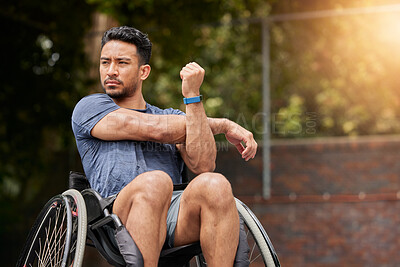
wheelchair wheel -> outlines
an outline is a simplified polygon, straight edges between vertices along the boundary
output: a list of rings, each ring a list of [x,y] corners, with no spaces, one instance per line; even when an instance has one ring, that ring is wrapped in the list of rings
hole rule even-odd
[[[48,201],[38,216],[29,234],[24,247],[20,255],[17,266],[67,266],[80,267],[82,263],[86,239],[87,224],[85,203],[80,193],[75,190],[68,190],[61,195],[57,195]]]
[[[267,234],[262,225],[254,214],[244,203],[239,200],[235,198],[237,208],[245,223],[245,228],[247,235],[247,240],[250,247],[250,255],[249,253],[250,266],[259,266],[276,267],[280,266],[279,260],[272,244]]]
[[[254,214],[244,203],[239,200],[235,198],[238,211],[244,222],[244,225],[247,236],[247,241],[249,245],[250,249],[249,258],[250,263],[250,267],[264,266],[271,267],[279,267],[280,265],[279,260],[272,244],[267,234],[262,225]],[[191,262],[190,266],[204,267],[208,266],[204,258],[203,254],[198,254]]]

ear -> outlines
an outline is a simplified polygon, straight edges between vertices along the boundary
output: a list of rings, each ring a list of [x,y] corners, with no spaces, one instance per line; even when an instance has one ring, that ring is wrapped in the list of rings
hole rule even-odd
[[[140,68],[140,78],[142,81],[146,80],[150,73],[151,69],[150,65],[146,64],[145,65],[141,65]]]

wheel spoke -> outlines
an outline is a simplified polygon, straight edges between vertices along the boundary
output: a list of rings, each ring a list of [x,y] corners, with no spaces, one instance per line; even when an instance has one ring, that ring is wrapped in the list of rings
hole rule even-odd
[[[51,267],[72,266],[74,262],[80,264],[82,263],[86,233],[86,209],[84,200],[81,194],[75,190],[68,190],[62,195],[58,195],[49,200],[39,214],[28,236],[27,241],[21,253],[17,263],[18,266],[37,267]],[[80,210],[78,213],[78,206]]]
[[[37,262],[35,266],[61,266],[63,252],[65,248],[65,240],[67,229],[65,225],[66,216],[66,212],[63,206],[56,205],[56,206],[51,207],[56,209],[53,217],[48,218],[48,223],[44,229],[44,238],[38,238],[38,242],[39,248],[35,252]],[[28,265],[33,266],[31,263]]]
[[[251,251],[249,258],[251,259],[255,249],[256,245],[256,243],[254,243],[254,244]]]
[[[256,262],[254,261],[262,255],[260,254],[258,254],[254,259],[250,258],[250,264],[254,262]]]

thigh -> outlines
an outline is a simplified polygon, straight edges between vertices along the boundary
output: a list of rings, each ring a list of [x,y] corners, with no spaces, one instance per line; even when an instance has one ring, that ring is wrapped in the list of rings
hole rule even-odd
[[[131,200],[132,200],[132,196],[139,192],[141,187],[145,181],[141,178],[143,174],[141,174],[135,178],[124,187],[116,196],[113,206],[113,212],[118,215],[121,219],[125,220],[130,210]]]

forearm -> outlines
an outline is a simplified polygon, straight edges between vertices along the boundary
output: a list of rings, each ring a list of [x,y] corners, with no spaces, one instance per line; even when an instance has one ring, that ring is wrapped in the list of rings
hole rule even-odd
[[[213,135],[221,134],[225,134],[228,130],[228,125],[230,121],[228,119],[224,118],[208,118],[208,123]]]
[[[217,151],[213,134],[210,125],[210,121],[207,117],[204,110],[203,104],[200,102],[187,105],[186,110],[186,137],[185,148],[192,171],[200,173],[214,170]],[[214,129],[218,124],[211,120],[211,124],[215,124]]]

